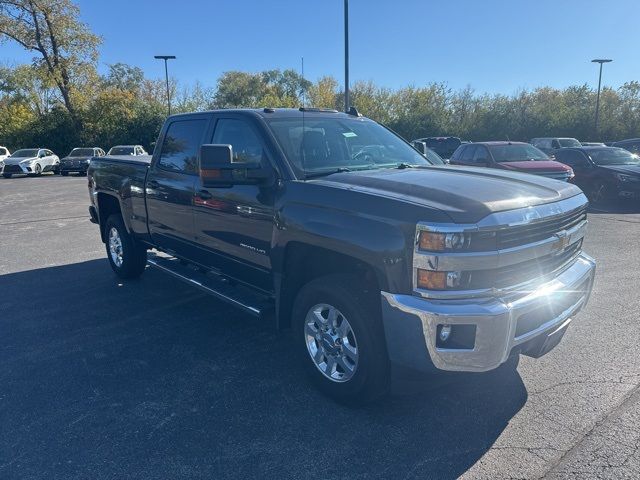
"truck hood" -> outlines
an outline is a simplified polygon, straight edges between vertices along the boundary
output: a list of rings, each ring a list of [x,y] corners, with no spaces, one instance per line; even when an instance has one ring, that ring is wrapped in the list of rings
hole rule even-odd
[[[30,158],[24,157],[13,158],[11,157],[7,157],[4,161],[5,165],[18,165],[23,162],[37,160],[37,157],[28,157]]]
[[[559,162],[550,160],[529,161],[501,162],[499,165],[507,169],[523,171],[556,171],[560,172],[569,170],[569,167]]]
[[[338,173],[312,181],[316,183],[387,197],[440,210],[446,212],[455,223],[475,223],[491,213],[554,202],[580,194],[581,190],[574,185],[543,177],[484,168],[462,167],[439,167],[400,169],[385,169],[355,172]]]

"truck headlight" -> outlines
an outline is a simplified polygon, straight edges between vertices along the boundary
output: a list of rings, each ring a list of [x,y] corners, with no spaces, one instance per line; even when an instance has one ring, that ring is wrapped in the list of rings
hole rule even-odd
[[[451,233],[442,233],[426,231],[421,231],[419,235],[419,246],[420,250],[431,251],[460,250],[468,247],[469,245],[470,237],[466,234],[461,232]]]

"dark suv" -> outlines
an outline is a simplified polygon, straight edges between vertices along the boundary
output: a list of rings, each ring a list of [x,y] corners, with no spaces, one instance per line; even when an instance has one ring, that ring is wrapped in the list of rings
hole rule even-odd
[[[426,137],[424,138],[416,139],[416,141],[424,142],[426,146],[437,153],[441,157],[448,160],[458,147],[463,143],[459,137]]]
[[[522,142],[492,141],[467,144],[459,147],[454,153],[450,160],[451,165],[478,166],[529,173],[566,181],[573,177],[574,173],[571,168],[558,162],[551,160],[546,154],[530,144]]]
[[[575,175],[573,183],[579,186],[587,195],[591,202],[598,203],[619,197],[640,198],[640,158],[622,148],[608,147],[583,147],[564,149],[558,152],[556,158],[563,163],[569,165],[574,169]]]
[[[634,154],[640,154],[640,138],[636,138],[632,139],[628,139],[615,142],[610,145],[613,147],[617,147],[622,148]]]

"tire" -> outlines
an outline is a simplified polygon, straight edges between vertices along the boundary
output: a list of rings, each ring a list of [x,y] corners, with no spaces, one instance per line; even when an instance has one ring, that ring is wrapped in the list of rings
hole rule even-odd
[[[60,171],[60,174],[63,176],[68,176],[69,172],[67,171]]]
[[[42,169],[40,165],[41,164],[36,164],[34,170],[34,175],[36,176],[40,176],[42,173]]]
[[[12,176],[12,174],[8,173],[3,173],[3,178],[8,179],[10,179]]]
[[[387,393],[389,386],[389,362],[380,314],[375,306],[379,304],[378,299],[355,287],[362,280],[350,275],[330,275],[313,280],[301,288],[294,302],[292,313],[292,319],[295,347],[310,378],[323,393],[342,403],[359,404],[370,402]],[[335,326],[324,332],[321,328],[327,328],[330,318],[335,318]],[[320,329],[320,317],[328,318]]]
[[[117,213],[109,217],[105,224],[106,251],[108,260],[114,272],[120,277],[126,279],[137,278],[142,274],[146,266],[147,254],[147,249],[136,242],[127,231],[121,216]]]

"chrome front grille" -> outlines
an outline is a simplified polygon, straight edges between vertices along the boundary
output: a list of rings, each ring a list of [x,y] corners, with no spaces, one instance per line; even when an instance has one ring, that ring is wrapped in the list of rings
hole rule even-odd
[[[416,228],[417,232],[412,269],[414,292],[422,297],[443,299],[491,296],[497,291],[520,292],[552,280],[576,262],[582,254],[582,244],[587,224],[587,198],[582,194],[558,202],[492,214],[475,224],[460,225],[419,223]],[[420,232],[425,230],[435,232],[464,232],[469,235],[478,232],[495,233],[495,248],[490,250],[427,251],[421,250],[419,244]],[[454,272],[460,282],[455,288],[427,289],[418,287],[418,275],[419,271]]]
[[[574,227],[586,219],[587,215],[587,205],[581,207],[564,214],[522,225],[512,227],[499,231],[497,237],[497,249],[505,249],[536,242],[551,237],[555,234],[564,230],[568,230]]]

